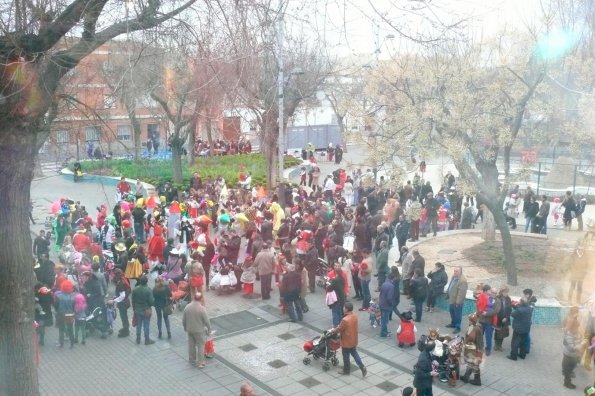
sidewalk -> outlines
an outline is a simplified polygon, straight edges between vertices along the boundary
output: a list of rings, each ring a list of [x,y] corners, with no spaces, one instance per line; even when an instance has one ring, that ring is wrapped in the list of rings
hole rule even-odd
[[[103,395],[125,394],[136,395],[238,395],[241,383],[248,381],[254,384],[257,395],[309,395],[362,393],[366,395],[399,394],[399,389],[412,383],[412,368],[420,354],[415,348],[399,349],[393,336],[398,324],[394,320],[390,325],[393,337],[386,339],[378,337],[379,329],[370,328],[367,312],[358,312],[360,323],[359,349],[369,374],[364,380],[357,370],[350,376],[340,376],[335,367],[324,373],[319,361],[307,366],[303,364],[302,342],[331,327],[331,313],[325,304],[321,288],[307,298],[310,309],[303,323],[288,323],[277,308],[279,290],[275,289],[269,302],[242,299],[239,294],[221,296],[209,291],[206,296],[208,312],[218,332],[215,339],[216,357],[207,362],[207,369],[199,370],[188,365],[186,339],[181,323],[181,312],[176,312],[171,316],[173,340],[159,340],[152,346],[136,345],[133,336],[123,339],[112,336],[105,340],[91,336],[86,346],[78,345],[71,351],[66,347],[61,350],[53,347],[58,335],[55,328],[47,329],[46,346],[42,348],[39,375],[42,395],[78,395],[84,393]],[[536,326],[532,329],[533,348],[527,359],[511,362],[505,358],[506,352],[498,352],[487,358],[482,373],[483,387],[461,384],[452,390],[441,383],[435,383],[434,395],[494,395],[513,396],[536,395],[578,395],[581,388],[593,383],[592,374],[579,367],[576,371],[577,391],[571,391],[563,387],[561,371],[562,332],[558,327]],[[113,200],[113,188],[87,183],[76,184],[60,176],[35,179],[31,191],[37,224],[31,228],[34,232],[43,228],[43,219],[48,215],[50,203],[63,196],[80,201],[94,218],[96,205]],[[447,312],[424,313],[417,335],[428,334],[428,327],[438,327],[444,332],[449,319]],[[154,317],[151,321],[151,336],[156,339],[156,321]],[[399,309],[406,310],[411,306],[403,296]],[[336,168],[336,164],[327,163],[323,172]],[[505,351],[510,349],[510,336],[504,343]],[[118,317],[115,332],[119,329],[120,321]],[[351,147],[346,159],[355,151]]]

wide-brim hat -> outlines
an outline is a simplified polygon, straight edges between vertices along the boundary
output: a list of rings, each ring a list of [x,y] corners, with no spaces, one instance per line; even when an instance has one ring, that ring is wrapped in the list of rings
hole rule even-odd
[[[119,242],[115,245],[114,249],[119,252],[125,252],[126,250],[126,246],[123,242]]]

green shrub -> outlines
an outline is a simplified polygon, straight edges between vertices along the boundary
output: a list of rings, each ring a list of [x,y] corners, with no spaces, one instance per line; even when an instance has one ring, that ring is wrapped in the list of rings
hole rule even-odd
[[[176,187],[184,189],[189,185],[190,178],[195,171],[199,173],[204,181],[209,175],[214,179],[221,175],[230,187],[237,185],[239,180],[240,166],[244,166],[243,173],[251,172],[253,184],[266,184],[267,177],[266,168],[266,161],[261,153],[253,153],[255,154],[196,158],[194,164],[191,168],[187,162],[183,160],[182,168],[183,172],[183,181],[181,185],[176,185]],[[143,181],[157,186],[162,183],[173,179],[173,172],[171,160],[143,159],[137,161],[125,159],[114,159],[112,160],[88,161],[81,161],[82,170],[86,173],[129,178],[134,179],[138,178]],[[285,167],[289,168],[300,165],[302,161],[293,157],[285,156]],[[74,162],[70,162],[68,168],[72,170]]]

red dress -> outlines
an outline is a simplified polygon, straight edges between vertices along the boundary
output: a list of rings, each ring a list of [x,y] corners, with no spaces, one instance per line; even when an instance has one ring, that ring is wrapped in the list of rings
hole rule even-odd
[[[149,239],[147,249],[148,256],[151,261],[155,261],[157,260],[162,264],[164,260],[163,255],[163,251],[165,247],[165,241],[163,237],[163,231],[161,226],[155,223],[154,228],[154,235]]]
[[[412,344],[416,342],[414,328],[414,323],[410,321],[405,321],[403,320],[400,325],[402,331],[397,335],[397,339],[400,344]]]

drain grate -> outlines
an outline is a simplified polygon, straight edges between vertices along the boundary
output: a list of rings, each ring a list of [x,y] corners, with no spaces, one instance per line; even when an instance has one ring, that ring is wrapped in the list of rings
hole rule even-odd
[[[274,360],[267,363],[270,366],[274,368],[280,368],[286,366],[287,366],[287,362],[286,364],[284,361],[277,359],[278,360]]]
[[[250,343],[249,344],[243,345],[238,348],[242,350],[242,351],[247,352],[253,351],[254,350],[259,348]]]
[[[387,392],[391,392],[399,387],[398,386],[398,385],[389,381],[383,381],[375,386]]]
[[[277,337],[287,341],[288,340],[295,338],[296,337],[292,334],[288,333],[284,333],[277,336]]]
[[[304,386],[308,388],[310,388],[318,385],[322,383],[321,382],[312,377],[307,377],[297,382]]]

